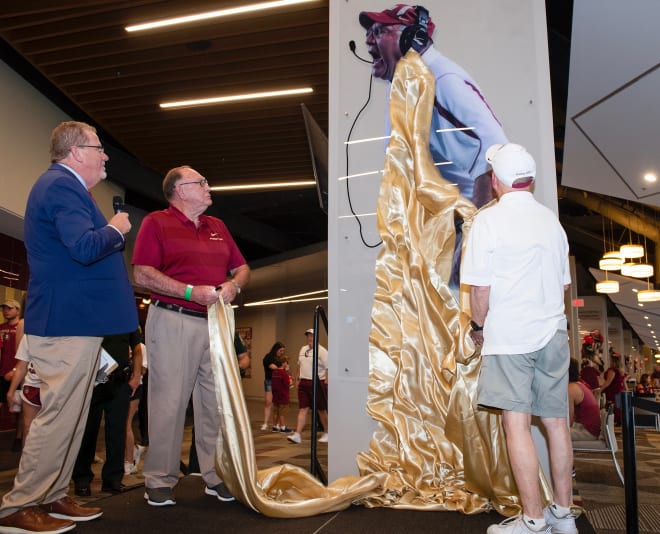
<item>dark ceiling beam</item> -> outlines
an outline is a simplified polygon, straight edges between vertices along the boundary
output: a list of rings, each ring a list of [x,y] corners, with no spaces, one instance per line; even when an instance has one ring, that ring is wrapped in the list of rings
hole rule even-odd
[[[648,256],[648,260],[653,264],[656,281],[660,270],[660,256],[657,252],[660,245],[660,230],[654,207],[652,209],[655,217],[650,217],[644,213],[628,210],[604,196],[598,194],[566,187],[559,187],[558,196],[580,205],[605,217],[639,235],[643,236],[653,243],[655,254]]]
[[[633,232],[643,236],[657,244],[660,242],[660,230],[657,219],[652,218],[634,211],[630,211],[625,209],[601,195],[563,186],[559,188],[558,193],[559,198],[565,198],[573,202],[581,205],[629,229]]]

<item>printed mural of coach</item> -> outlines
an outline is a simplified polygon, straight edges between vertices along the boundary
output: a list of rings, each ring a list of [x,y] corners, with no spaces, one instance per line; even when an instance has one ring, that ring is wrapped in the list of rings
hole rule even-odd
[[[510,468],[499,413],[476,408],[476,390],[481,358],[469,334],[469,302],[455,284],[462,233],[468,234],[474,213],[492,200],[485,150],[493,144],[507,142],[503,129],[474,80],[461,67],[438,52],[432,44],[436,26],[428,9],[399,3],[389,10],[360,12],[359,23],[366,32],[366,45],[373,59],[372,75],[391,83],[388,110],[391,133],[378,202],[378,229],[383,242],[376,264],[376,281],[369,346],[370,367],[367,411],[378,423],[368,450],[357,457],[360,476],[344,476],[325,487],[304,470],[288,465],[257,471],[247,413],[242,417],[238,382],[232,376],[222,352],[231,350],[226,332],[233,330],[233,313],[218,304],[210,313],[211,348],[217,377],[228,382],[216,385],[219,404],[233,409],[223,409],[223,426],[218,441],[217,465],[233,496],[248,506],[271,517],[299,517],[347,508],[351,503],[425,510],[448,510],[471,514],[493,510],[510,517],[522,511]],[[539,482],[546,502],[552,500],[549,485],[541,474]],[[441,136],[436,130],[452,130]]]

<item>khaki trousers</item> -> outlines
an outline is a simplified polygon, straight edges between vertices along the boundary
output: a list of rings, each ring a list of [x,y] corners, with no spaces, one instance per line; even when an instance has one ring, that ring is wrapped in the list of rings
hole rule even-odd
[[[22,508],[36,504],[52,502],[66,496],[73,468],[80,446],[85,427],[100,354],[102,337],[45,337],[28,335],[30,358],[42,383],[40,393],[42,407],[33,421],[23,450],[13,487],[3,498],[0,510],[0,517],[4,517]]]
[[[187,407],[192,393],[195,433],[195,441],[202,477],[209,488],[219,484],[221,480],[215,469],[215,452],[220,423],[213,373],[211,366],[209,333],[207,320],[156,307],[150,305],[145,330],[149,375],[148,402],[148,429],[150,441],[143,469],[146,488],[173,487],[178,483],[184,425]]]

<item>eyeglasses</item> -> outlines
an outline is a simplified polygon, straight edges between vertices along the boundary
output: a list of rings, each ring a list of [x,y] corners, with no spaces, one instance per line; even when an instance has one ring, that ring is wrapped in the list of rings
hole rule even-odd
[[[379,38],[383,35],[388,33],[392,33],[394,30],[398,31],[400,26],[399,24],[382,25],[378,24],[374,24],[366,30],[366,36],[369,37],[373,36],[375,38]]]
[[[196,184],[200,186],[200,187],[204,187],[208,185],[208,183],[207,179],[201,179],[203,180],[186,182],[179,183],[176,185],[183,185]]]
[[[96,149],[99,153],[104,153],[105,151],[104,147],[101,145],[76,145],[77,147],[82,148],[92,148]]]

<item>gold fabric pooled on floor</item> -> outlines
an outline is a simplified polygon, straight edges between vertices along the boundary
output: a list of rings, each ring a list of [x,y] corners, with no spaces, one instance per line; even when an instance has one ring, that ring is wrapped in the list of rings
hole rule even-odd
[[[233,344],[234,318],[231,306],[218,303],[208,307],[211,361],[215,379],[215,386],[221,419],[221,425],[216,448],[216,466],[221,477],[233,495],[241,502],[266,516],[283,518],[304,517],[345,509],[354,501],[369,494],[378,493],[386,474],[378,473],[364,477],[350,476],[340,478],[327,487],[305,470],[296,466],[286,465],[257,471],[254,444]]]
[[[461,296],[461,307],[445,282],[449,280],[455,244],[455,215],[465,220],[463,231],[466,236],[476,210],[473,204],[459,193],[458,187],[444,179],[433,162],[429,150],[429,132],[435,95],[434,77],[416,52],[412,51],[399,61],[391,90],[390,109],[392,135],[388,148],[378,204],[378,226],[383,243],[376,265],[376,288],[372,313],[368,412],[379,424],[372,438],[369,451],[359,455],[358,462],[361,474],[388,473],[384,494],[364,499],[364,505],[419,509],[455,510],[468,514],[495,509],[506,516],[519,512],[517,492],[511,474],[499,415],[476,409],[476,388],[481,359],[468,335],[469,323],[467,295]]]
[[[390,110],[393,127],[378,204],[378,222],[383,244],[376,266],[377,285],[372,314],[368,412],[378,423],[368,451],[359,454],[357,460],[362,476],[344,476],[326,487],[302,468],[288,465],[257,471],[253,439],[233,347],[234,320],[232,307],[217,303],[209,307],[210,348],[221,420],[216,456],[219,473],[234,496],[250,508],[271,517],[302,517],[344,509],[354,502],[370,507],[385,506],[423,510],[451,510],[472,514],[494,509],[505,515],[515,515],[521,510],[510,468],[499,414],[476,409],[476,388],[481,359],[469,336],[468,296],[462,293],[460,307],[446,283],[450,274],[455,242],[454,216],[464,219],[463,231],[466,236],[476,210],[472,203],[460,195],[457,186],[443,179],[431,159],[429,151],[429,131],[435,81],[418,54],[411,50],[398,64],[393,84]],[[540,477],[546,503],[550,494],[544,478]]]

